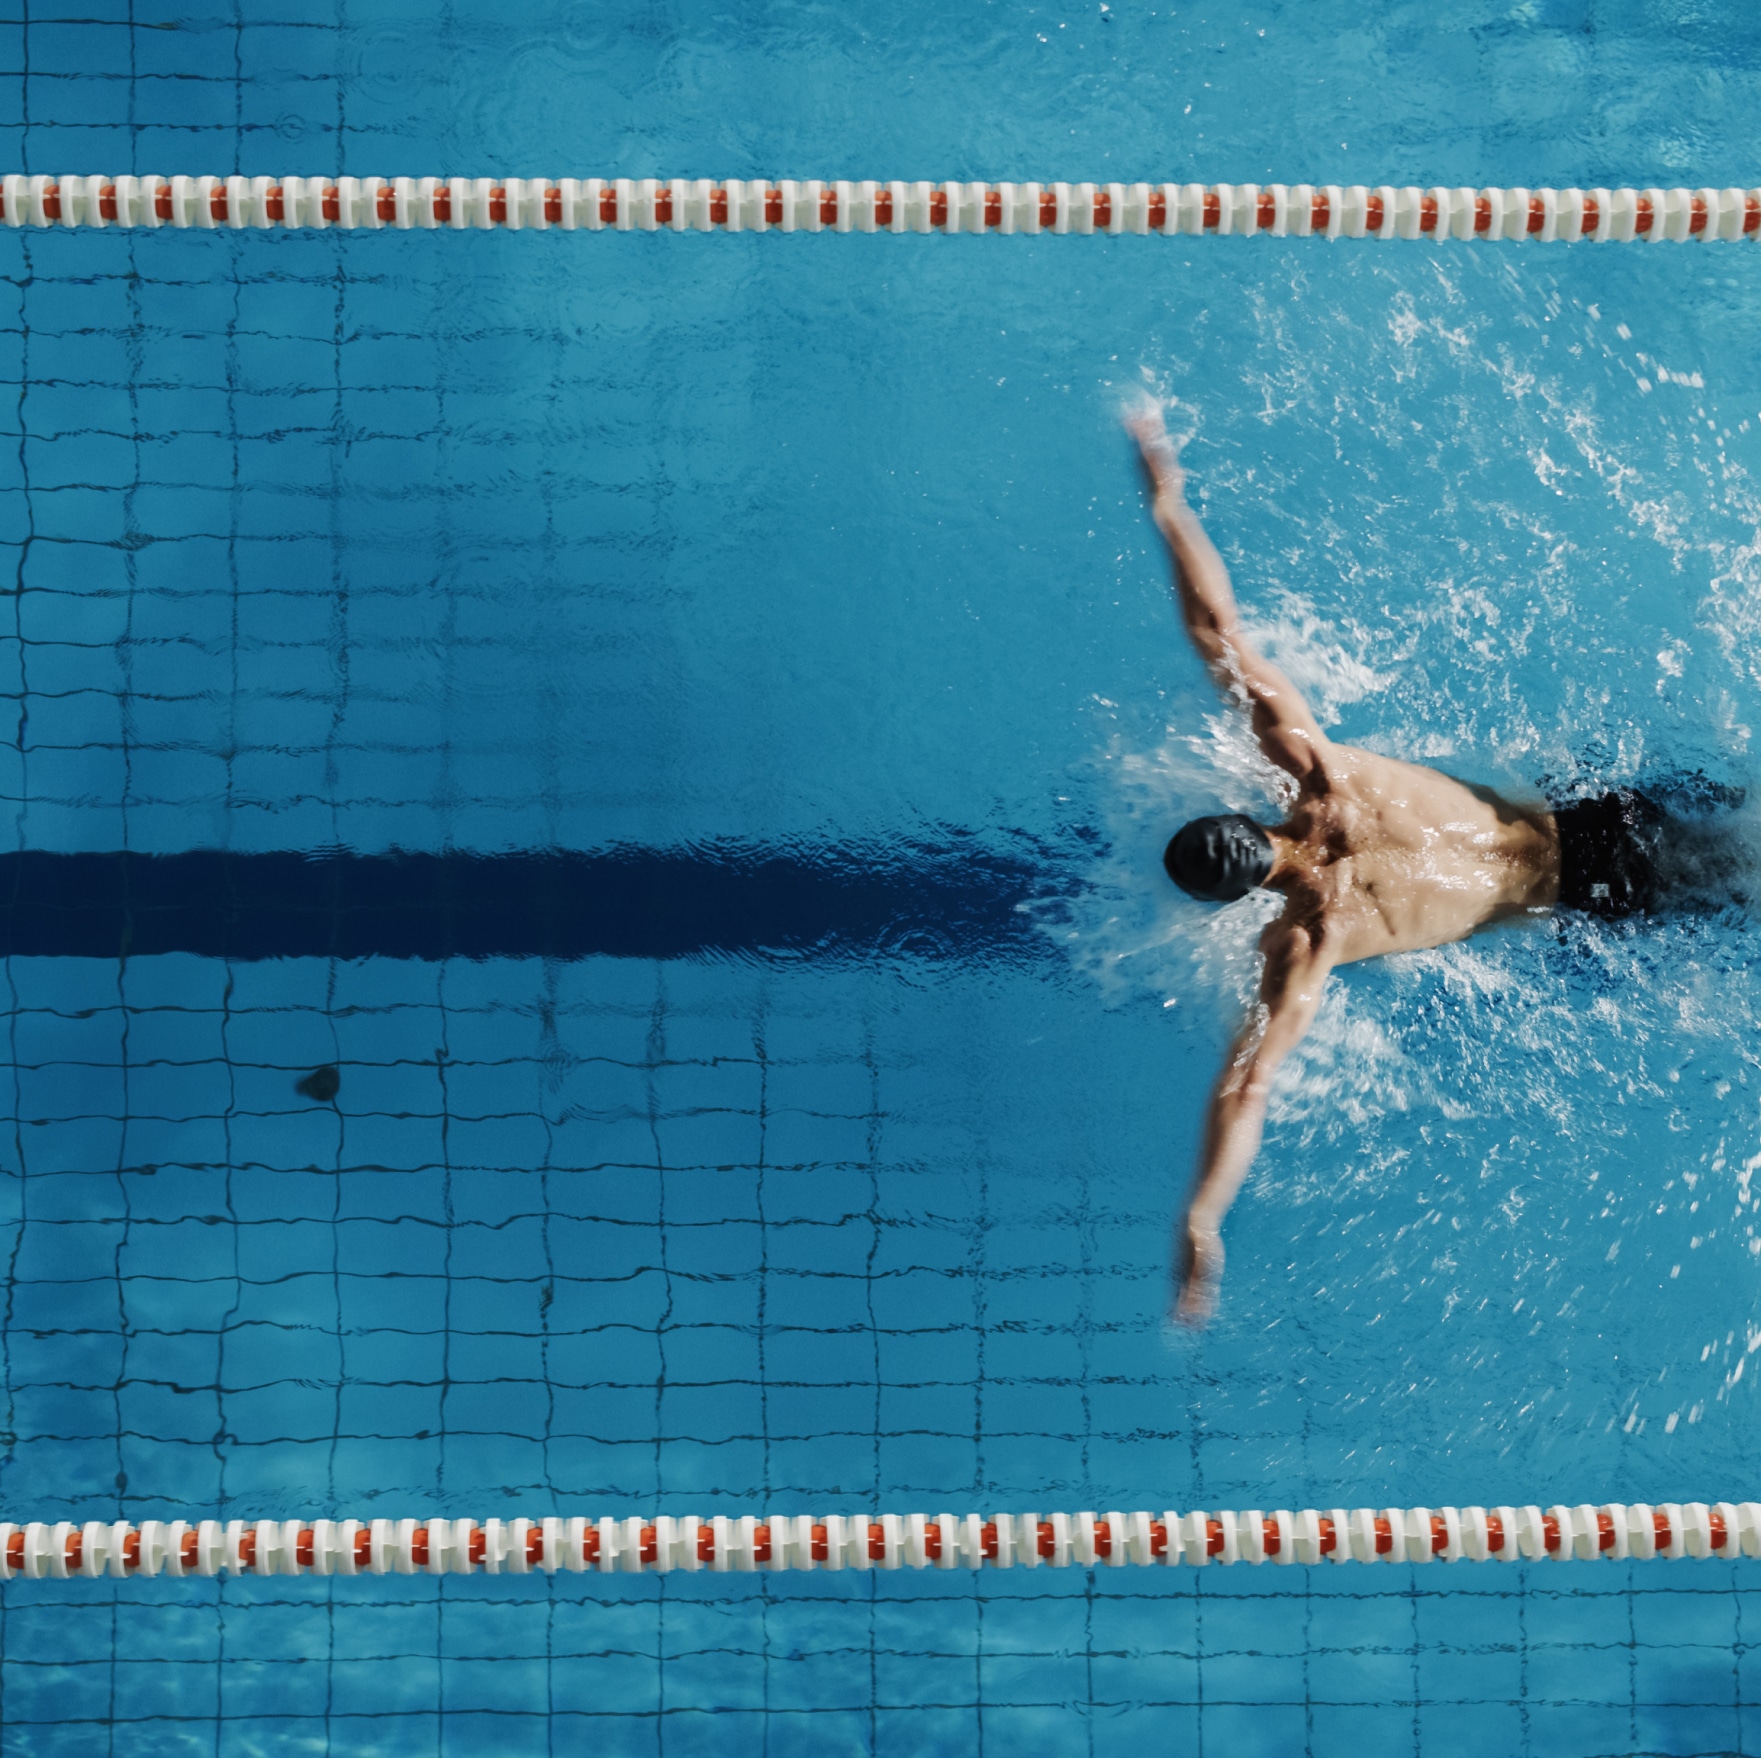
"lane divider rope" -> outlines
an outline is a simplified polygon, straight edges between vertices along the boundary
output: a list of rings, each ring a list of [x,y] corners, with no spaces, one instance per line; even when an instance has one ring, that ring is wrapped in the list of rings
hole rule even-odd
[[[0,1523],[0,1580],[149,1576],[430,1574],[596,1572],[640,1573],[1093,1567],[1376,1562],[1704,1559],[1761,1558],[1761,1503],[1383,1509],[1105,1514],[937,1515],[493,1519],[417,1519]]]
[[[1735,241],[1761,234],[1761,188],[1590,189],[1200,184],[655,179],[385,178],[13,175],[0,179],[0,218],[12,228],[339,229],[784,231],[1041,234],[1261,235],[1340,238],[1574,241]]]

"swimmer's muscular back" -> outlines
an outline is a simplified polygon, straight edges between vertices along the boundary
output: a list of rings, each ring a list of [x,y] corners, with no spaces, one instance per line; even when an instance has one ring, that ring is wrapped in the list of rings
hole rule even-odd
[[[1182,1232],[1180,1316],[1193,1321],[1209,1314],[1223,1263],[1220,1223],[1258,1150],[1273,1074],[1313,1023],[1328,974],[1338,964],[1455,941],[1500,918],[1557,902],[1560,880],[1559,836],[1552,815],[1519,807],[1438,772],[1329,741],[1292,683],[1255,648],[1242,627],[1226,567],[1184,498],[1184,475],[1157,413],[1147,411],[1131,422],[1154,495],[1153,514],[1170,550],[1177,603],[1189,638],[1221,688],[1246,703],[1261,750],[1297,785],[1297,802],[1285,824],[1265,832],[1272,863],[1258,883],[1284,894],[1286,906],[1260,937],[1265,959],[1258,1010],[1234,1042],[1210,1100],[1200,1161]]]
[[[1559,883],[1558,845],[1550,814],[1518,806],[1438,772],[1352,747],[1319,740],[1295,806],[1277,832],[1281,859],[1267,886],[1285,894],[1285,911],[1266,936],[1270,941],[1281,926],[1323,943],[1331,965],[1384,954],[1423,949],[1462,938],[1494,920],[1556,903]]]

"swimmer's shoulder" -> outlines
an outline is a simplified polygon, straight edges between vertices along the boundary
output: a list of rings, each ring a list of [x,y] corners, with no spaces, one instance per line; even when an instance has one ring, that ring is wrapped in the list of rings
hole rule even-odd
[[[1334,957],[1343,940],[1343,923],[1336,885],[1326,869],[1323,876],[1306,875],[1284,892],[1284,909],[1261,931],[1260,946],[1267,959],[1296,961],[1320,955]]]

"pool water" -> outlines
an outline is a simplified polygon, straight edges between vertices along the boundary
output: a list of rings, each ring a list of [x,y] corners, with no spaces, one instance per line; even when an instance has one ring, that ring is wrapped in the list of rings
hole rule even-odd
[[[4,1147],[4,1502],[10,1518],[845,1512],[1719,1499],[1750,1494],[1761,1298],[1751,1179],[1761,1160],[1761,927],[1746,904],[1643,925],[1539,924],[1343,974],[1277,1095],[1263,1159],[1230,1220],[1222,1311],[1202,1337],[1168,1334],[1168,1239],[1216,1062],[1251,978],[1252,904],[1212,916],[1170,894],[1157,859],[1171,826],[1216,804],[1267,810],[1266,778],[1180,640],[1119,412],[1134,397],[1163,403],[1252,622],[1340,737],[1534,798],[1674,782],[1748,793],[1722,820],[1761,863],[1761,259],[1744,250],[1134,239],[6,233],[4,530],[15,586],[2,647],[10,1128]],[[1761,1751],[1755,1565],[872,1577],[13,1583],[0,1592],[0,1752],[1090,1752],[1690,1754]],[[309,1],[156,10],[138,0],[4,25],[8,164],[26,171],[1175,178],[1502,184],[1751,184],[1760,23],[1749,8],[1524,4],[934,9],[445,7]]]

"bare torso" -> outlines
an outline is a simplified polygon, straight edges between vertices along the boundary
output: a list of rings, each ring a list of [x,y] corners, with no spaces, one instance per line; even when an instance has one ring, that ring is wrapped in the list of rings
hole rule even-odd
[[[1553,906],[1559,890],[1559,845],[1551,814],[1524,808],[1431,769],[1332,743],[1321,762],[1303,779],[1297,804],[1277,834],[1291,845],[1269,885],[1287,897],[1283,921],[1318,947],[1323,940],[1334,964],[1448,943],[1507,916]]]

